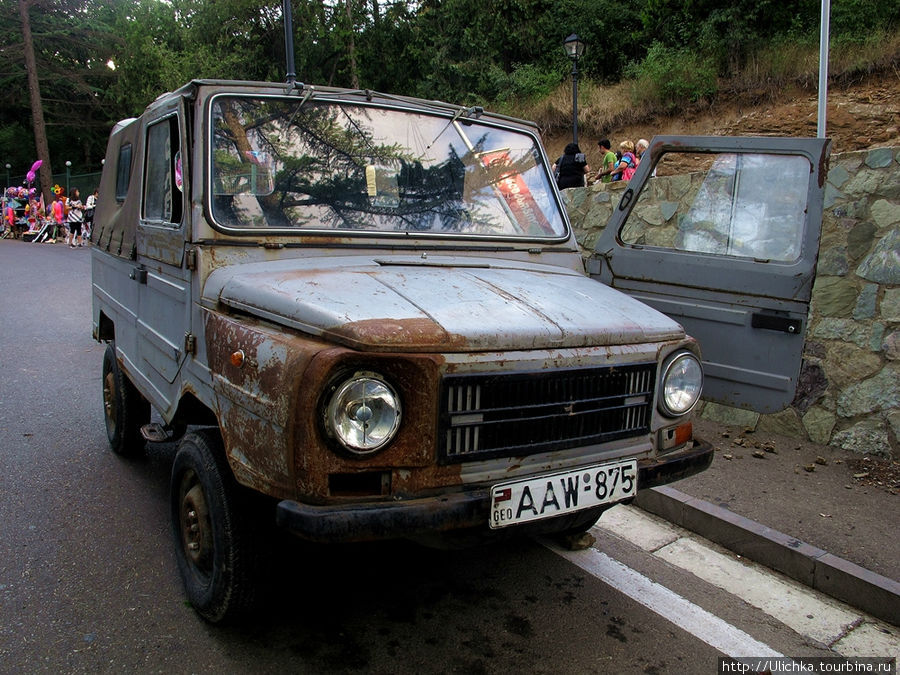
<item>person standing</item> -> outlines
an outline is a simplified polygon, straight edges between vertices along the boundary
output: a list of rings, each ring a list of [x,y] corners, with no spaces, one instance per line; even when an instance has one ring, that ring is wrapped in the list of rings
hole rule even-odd
[[[620,180],[629,181],[636,171],[637,163],[634,153],[635,146],[633,142],[627,140],[620,143],[619,147],[622,153],[621,157],[611,172],[612,181],[616,181]]]
[[[608,183],[612,181],[611,173],[617,162],[616,154],[611,149],[611,145],[609,139],[604,138],[597,143],[599,147],[602,155],[601,166],[594,180],[599,180],[604,183]]]
[[[56,239],[59,231],[63,226],[65,215],[65,206],[63,200],[62,192],[57,192],[57,198],[53,203],[52,207],[53,213],[53,218],[51,226],[49,229],[52,233],[49,238],[48,243],[56,243]]]
[[[559,189],[563,189],[577,187],[584,187],[585,183],[585,176],[590,170],[584,154],[576,143],[569,143],[565,148],[564,153],[556,162],[553,167]]]
[[[91,239],[91,234],[93,225],[94,211],[96,207],[96,203],[98,194],[98,190],[96,188],[93,193],[88,196],[85,203],[84,221],[83,228],[83,238],[89,240]]]
[[[69,194],[68,207],[68,223],[69,231],[67,235],[66,240],[70,248],[74,248],[77,246],[83,246],[81,229],[84,218],[84,206],[80,199],[80,194],[78,188],[72,188]]]

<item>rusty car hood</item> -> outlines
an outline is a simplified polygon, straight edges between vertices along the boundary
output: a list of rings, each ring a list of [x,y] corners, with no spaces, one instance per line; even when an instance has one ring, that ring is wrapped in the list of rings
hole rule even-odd
[[[685,335],[681,326],[661,313],[609,287],[567,268],[478,258],[417,258],[410,256],[385,256],[372,258],[357,256],[232,265],[214,270],[205,284],[202,301],[211,308],[219,304],[363,351],[443,352],[520,350],[634,344],[681,338]]]

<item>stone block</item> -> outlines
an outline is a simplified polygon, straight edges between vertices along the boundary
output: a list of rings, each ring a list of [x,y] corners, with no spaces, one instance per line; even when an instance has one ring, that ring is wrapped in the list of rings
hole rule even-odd
[[[838,399],[838,414],[844,417],[851,417],[887,409],[895,406],[900,397],[900,368],[894,364],[889,364],[880,371],[877,375],[852,385],[843,390]]]
[[[870,222],[862,222],[852,228],[847,235],[847,252],[851,259],[856,260],[864,256],[870,251],[875,239],[876,226]]]
[[[777,413],[761,415],[757,427],[757,431],[763,431],[777,434],[793,438],[807,440],[807,433],[796,410],[790,407]]]
[[[885,358],[891,361],[896,361],[900,360],[900,331],[894,331],[885,337],[882,346]]]
[[[874,249],[860,264],[856,271],[857,275],[869,281],[885,284],[900,285],[900,228],[895,227],[876,243]]]
[[[866,156],[865,163],[867,166],[873,169],[885,168],[891,166],[894,160],[891,148],[877,148],[868,152]]]
[[[708,402],[703,411],[703,418],[712,420],[721,423],[744,427],[755,428],[760,416],[759,413],[754,412],[731,407],[712,402]]]
[[[880,199],[875,201],[870,208],[870,214],[876,226],[880,229],[885,229],[899,222],[900,222],[900,205],[884,199]]]
[[[809,409],[802,419],[803,424],[810,440],[815,443],[822,445],[827,445],[831,439],[831,435],[836,423],[837,418],[833,413],[819,406],[816,406]]]
[[[822,316],[835,317],[847,317],[851,316],[858,297],[858,291],[850,281],[844,277],[819,277],[814,281],[813,296],[815,300],[815,307],[818,314]]]
[[[900,288],[894,288],[890,289],[885,289],[880,308],[880,316],[883,321],[892,322],[900,322]]]
[[[876,307],[878,288],[877,284],[864,284],[862,289],[859,294],[856,305],[853,311],[853,318],[858,320],[874,318],[876,311]]]
[[[850,177],[849,171],[842,165],[838,164],[828,171],[827,181],[838,189],[848,181]]]
[[[844,276],[849,272],[849,262],[846,247],[832,247],[825,250],[821,250],[819,259],[817,265],[817,275]]]
[[[869,454],[887,458],[893,457],[890,442],[884,422],[880,420],[868,418],[846,429],[833,434],[831,444],[848,451],[863,455]]]
[[[882,366],[881,358],[877,355],[850,343],[842,342],[834,342],[828,346],[825,370],[828,381],[836,388],[842,389],[872,376],[880,370]]]

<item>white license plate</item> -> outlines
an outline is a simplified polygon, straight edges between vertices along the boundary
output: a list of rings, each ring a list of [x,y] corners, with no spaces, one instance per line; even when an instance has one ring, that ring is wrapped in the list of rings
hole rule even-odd
[[[489,525],[493,529],[562,515],[605,504],[614,503],[635,496],[637,489],[637,460],[624,460],[575,470],[498,484],[491,487],[491,509]]]

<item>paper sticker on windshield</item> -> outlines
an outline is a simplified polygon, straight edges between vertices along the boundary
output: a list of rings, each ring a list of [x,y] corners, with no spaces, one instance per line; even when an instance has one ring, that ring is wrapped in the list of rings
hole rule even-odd
[[[556,233],[535,199],[525,181],[512,162],[507,149],[482,153],[478,155],[482,163],[490,172],[491,183],[502,196],[512,216],[520,227],[527,232],[555,235]]]
[[[400,205],[399,189],[396,171],[386,167],[371,165],[366,165],[365,174],[367,190],[367,195],[374,206],[396,208]]]

